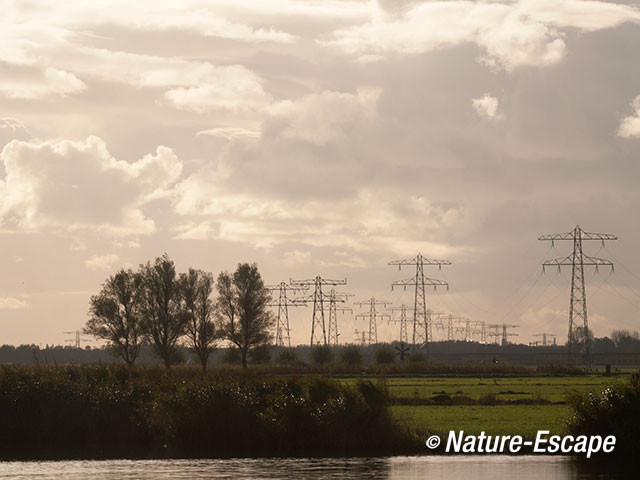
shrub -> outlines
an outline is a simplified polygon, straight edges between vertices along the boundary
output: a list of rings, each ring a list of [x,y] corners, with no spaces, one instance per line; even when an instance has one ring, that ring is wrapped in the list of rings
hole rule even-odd
[[[268,364],[271,360],[271,346],[266,344],[262,344],[255,347],[249,351],[250,362],[256,364]]]
[[[567,423],[568,431],[573,435],[599,435],[603,437],[613,434],[616,438],[616,446],[614,452],[628,458],[637,458],[640,453],[640,444],[637,440],[637,426],[640,422],[640,372],[632,374],[629,384],[617,384],[609,386],[598,394],[573,394],[568,400],[573,412]]]
[[[331,362],[333,359],[333,352],[330,346],[324,345],[317,345],[312,348],[311,353],[312,360],[314,364],[319,365],[324,365]]]
[[[360,348],[354,345],[349,345],[342,349],[340,353],[340,358],[341,362],[347,365],[352,366],[359,365],[362,363],[363,357]]]
[[[390,364],[394,362],[395,358],[395,354],[393,350],[389,347],[381,347],[377,349],[374,356],[376,363],[381,364]]]
[[[177,368],[167,373],[158,368],[143,370],[101,366],[93,367],[0,368],[0,459],[16,459],[206,457],[276,455],[325,455],[386,454],[396,452],[410,444],[409,437],[393,423],[389,407],[389,397],[384,386],[362,381],[354,386],[344,385],[334,380],[316,377],[293,378],[212,372],[203,375],[200,369]]]
[[[280,351],[278,355],[278,362],[282,364],[291,364],[295,362],[297,358],[297,355],[295,350],[291,348],[285,348]]]

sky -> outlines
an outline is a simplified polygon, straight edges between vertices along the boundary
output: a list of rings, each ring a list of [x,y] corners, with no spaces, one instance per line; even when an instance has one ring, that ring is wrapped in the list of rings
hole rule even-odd
[[[391,289],[391,284],[416,272],[387,265],[390,261],[422,256],[452,261],[450,267],[424,267],[427,276],[448,281],[450,289],[426,290],[429,307],[482,322],[519,324],[512,341],[529,343],[537,333],[552,333],[566,341],[571,271],[541,270],[542,260],[569,255],[570,242],[538,242],[539,235],[571,231],[578,224],[586,231],[616,234],[618,241],[585,243],[585,253],[615,261],[615,271],[586,269],[589,325],[599,337],[618,329],[640,330],[640,189],[640,3],[593,0],[399,1],[280,0],[82,1],[0,0],[0,344],[62,344],[87,321],[89,300],[109,275],[168,253],[180,272],[192,267],[215,273],[234,269],[239,262],[257,262],[266,284],[316,277],[348,280],[340,291],[352,293],[354,302],[374,298],[400,304],[413,302],[413,290]],[[311,307],[291,311],[292,343],[310,341]],[[340,343],[354,342],[354,330],[367,328],[367,322],[346,313],[339,318]],[[398,325],[382,321],[378,328],[379,340],[397,339]],[[435,330],[436,341],[447,332]]]

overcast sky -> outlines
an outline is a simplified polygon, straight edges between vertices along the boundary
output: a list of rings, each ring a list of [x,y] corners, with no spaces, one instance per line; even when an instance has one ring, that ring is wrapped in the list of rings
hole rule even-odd
[[[584,230],[617,234],[619,241],[585,245],[587,253],[615,261],[616,271],[586,272],[590,325],[599,337],[615,328],[640,329],[640,189],[640,3],[567,0],[461,1],[214,0],[210,1],[0,1],[0,343],[64,343],[66,331],[82,328],[87,319],[88,302],[105,278],[123,266],[134,267],[167,252],[181,271],[191,266],[218,273],[242,261],[257,262],[266,283],[317,276],[348,279],[346,290],[362,301],[372,296],[398,304],[412,301],[412,291],[391,291],[390,282],[411,276],[412,269],[387,266],[389,261],[417,255],[450,260],[453,265],[426,274],[450,282],[450,290],[427,291],[431,307],[488,323],[519,323],[517,341],[530,342],[534,333],[549,332],[566,341],[571,271],[542,273],[541,260],[569,255],[572,244],[539,242],[538,235],[569,231],[579,224]],[[293,342],[309,342],[311,308],[292,314]],[[353,331],[367,326],[347,315],[340,317],[341,342],[353,341]],[[397,336],[397,325],[378,327],[381,340]]]

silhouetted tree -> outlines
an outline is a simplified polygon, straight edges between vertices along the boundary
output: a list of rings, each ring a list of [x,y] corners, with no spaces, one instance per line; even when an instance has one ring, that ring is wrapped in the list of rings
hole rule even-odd
[[[174,262],[165,254],[161,257],[157,258],[152,265],[150,262],[141,266],[140,272],[141,282],[141,309],[145,334],[149,340],[155,352],[163,361],[167,369],[176,361],[178,355],[176,345],[179,338],[184,335],[188,318],[183,307],[180,285],[177,277]]]
[[[218,296],[216,307],[216,313],[220,321],[222,337],[236,345],[240,351],[243,369],[247,367],[247,354],[250,349],[256,346],[268,343],[271,337],[269,332],[273,322],[273,316],[267,309],[267,305],[271,299],[270,293],[265,287],[256,264],[240,263],[232,276],[227,272],[223,272],[219,275],[217,284]]]
[[[97,295],[92,296],[90,300],[90,312],[91,317],[87,322],[84,332],[107,341],[112,349],[125,361],[128,366],[132,366],[139,355],[143,336],[142,324],[140,316],[140,276],[130,270],[121,269],[114,275],[108,278]]]
[[[206,370],[208,359],[215,346],[218,335],[213,320],[214,304],[210,297],[212,293],[214,281],[211,273],[191,268],[187,273],[180,274],[180,289],[187,319],[186,330],[192,348],[201,363],[203,372]]]

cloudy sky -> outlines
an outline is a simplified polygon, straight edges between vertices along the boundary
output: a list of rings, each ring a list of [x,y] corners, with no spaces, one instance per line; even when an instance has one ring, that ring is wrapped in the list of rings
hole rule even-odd
[[[193,266],[217,273],[242,261],[257,262],[268,284],[295,278],[348,278],[347,288],[360,301],[372,296],[399,304],[411,301],[412,292],[391,291],[390,283],[413,274],[387,265],[388,261],[422,255],[450,260],[453,265],[427,274],[450,282],[451,289],[427,292],[431,307],[480,321],[520,324],[518,341],[531,342],[533,333],[550,332],[566,339],[570,272],[541,271],[541,260],[569,255],[571,244],[538,242],[538,235],[569,231],[578,224],[587,231],[615,233],[619,241],[586,245],[587,253],[616,261],[616,271],[587,272],[590,324],[598,336],[617,328],[640,329],[640,190],[640,3],[569,0],[438,1],[238,0],[71,1],[0,0],[0,269],[0,343],[64,343],[64,331],[80,329],[87,320],[88,300],[105,278],[123,266],[134,266],[167,252],[181,270]],[[309,341],[310,309],[292,314],[292,341]],[[353,329],[366,326],[347,315],[340,318],[341,341],[353,341]],[[382,324],[380,338],[389,338],[398,328]]]

